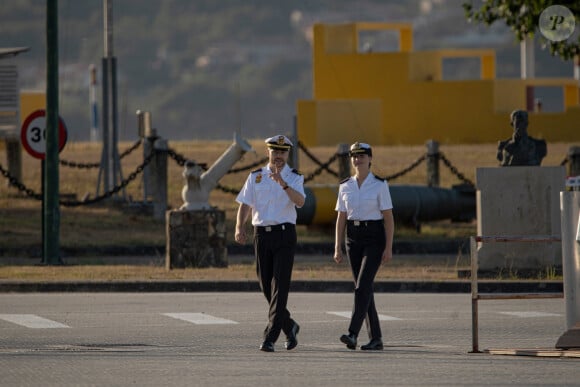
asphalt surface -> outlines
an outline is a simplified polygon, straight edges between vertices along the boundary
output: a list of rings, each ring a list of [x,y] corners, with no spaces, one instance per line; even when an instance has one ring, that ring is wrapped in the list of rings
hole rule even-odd
[[[284,349],[282,336],[277,342],[274,353],[265,353],[258,350],[267,320],[267,304],[259,292],[195,293],[0,293],[0,386],[344,386],[375,385],[450,386],[486,386],[579,385],[579,351],[556,351],[553,347],[565,328],[564,300],[496,300],[482,304],[479,313],[479,343],[483,353],[472,353],[470,296],[466,294],[379,293],[375,298],[383,332],[384,350],[373,352],[347,349],[338,339],[348,328],[353,294],[291,292],[288,307],[300,327],[297,348],[289,352]],[[494,350],[517,351],[523,356],[491,355]],[[358,344],[367,343],[366,330],[363,326]]]
[[[353,281],[331,281],[321,280],[293,281],[288,308],[301,326],[296,350],[285,351],[281,335],[274,353],[262,353],[258,348],[267,318],[267,306],[255,279],[239,281],[144,280],[140,281],[27,281],[2,279],[0,283],[0,386],[160,386],[238,386],[259,385],[263,386],[442,385],[579,385],[580,350],[557,351],[554,344],[565,331],[565,305],[563,299],[493,300],[479,303],[478,353],[471,352],[473,346],[470,283],[468,279],[445,281],[380,280],[375,282],[375,300],[381,319],[385,349],[379,352],[346,349],[337,338],[346,331],[352,306]],[[562,281],[511,281],[479,280],[479,293],[562,293]],[[161,264],[163,256],[99,256],[99,264]],[[296,261],[330,260],[329,254],[307,254],[303,252],[296,256]],[[252,254],[229,255],[230,263],[253,262]],[[3,263],[30,264],[30,259],[2,259]],[[68,257],[69,264],[83,264],[84,258]],[[358,343],[367,342],[364,325]]]

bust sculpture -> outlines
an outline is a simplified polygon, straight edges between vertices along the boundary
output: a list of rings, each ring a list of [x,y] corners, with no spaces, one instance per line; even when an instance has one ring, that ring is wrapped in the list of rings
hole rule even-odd
[[[502,166],[540,166],[542,159],[547,155],[547,146],[545,140],[536,139],[528,135],[527,131],[528,123],[528,112],[521,110],[515,110],[510,115],[510,123],[513,128],[513,133],[512,138],[499,142],[497,152],[497,158]]]

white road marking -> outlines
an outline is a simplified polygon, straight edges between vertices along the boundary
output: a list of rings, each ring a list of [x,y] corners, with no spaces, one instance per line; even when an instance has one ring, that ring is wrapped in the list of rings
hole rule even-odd
[[[396,317],[379,314],[379,320],[382,321],[398,321],[403,319],[401,319]],[[351,319],[352,312],[335,312],[331,311],[326,313]]]
[[[69,326],[31,314],[0,314],[0,319],[23,326],[30,328],[36,329],[55,328],[70,328]]]
[[[225,324],[238,324],[237,322],[209,315],[202,313],[164,313],[166,316],[185,321],[200,325]]]
[[[524,318],[541,317],[561,316],[561,314],[550,313],[529,311],[527,312],[523,311],[525,312],[499,312],[497,313],[508,315]]]

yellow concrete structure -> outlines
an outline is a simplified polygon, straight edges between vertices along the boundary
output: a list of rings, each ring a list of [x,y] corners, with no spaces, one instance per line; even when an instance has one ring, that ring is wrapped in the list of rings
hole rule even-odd
[[[496,65],[495,53],[492,49],[413,51],[412,25],[408,24],[370,23],[349,23],[336,25],[316,24],[313,33],[313,99],[297,101],[297,123],[298,137],[306,146],[333,145],[363,140],[375,145],[404,144],[422,144],[431,139],[444,143],[487,143],[507,138],[513,133],[509,123],[509,112],[518,109],[527,110],[533,87],[548,86],[561,88],[564,102],[562,112],[530,112],[529,134],[552,142],[570,142],[580,140],[580,102],[578,81],[568,78],[495,79]],[[394,30],[399,34],[399,50],[395,52],[364,52],[358,48],[360,32]],[[442,76],[444,58],[479,58],[481,79],[467,80],[444,80]]]
[[[24,122],[29,115],[33,112],[37,110],[46,109],[46,96],[45,92],[41,91],[21,91],[20,96],[20,123]]]

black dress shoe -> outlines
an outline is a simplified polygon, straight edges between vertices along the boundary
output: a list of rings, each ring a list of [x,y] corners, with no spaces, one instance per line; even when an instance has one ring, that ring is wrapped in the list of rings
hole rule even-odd
[[[342,343],[346,344],[347,348],[351,349],[352,350],[356,349],[357,341],[357,336],[351,333],[347,335],[346,334],[341,336],[340,339]]]
[[[296,337],[300,329],[299,325],[295,322],[292,328],[287,336],[287,341],[285,342],[285,346],[287,350],[291,350],[295,348],[296,347],[298,343],[297,341],[297,337]]]
[[[266,352],[274,352],[274,343],[270,341],[264,341],[260,347],[260,350]]]
[[[361,346],[361,350],[383,350],[383,343],[381,339],[372,339],[368,344],[364,345]]]

